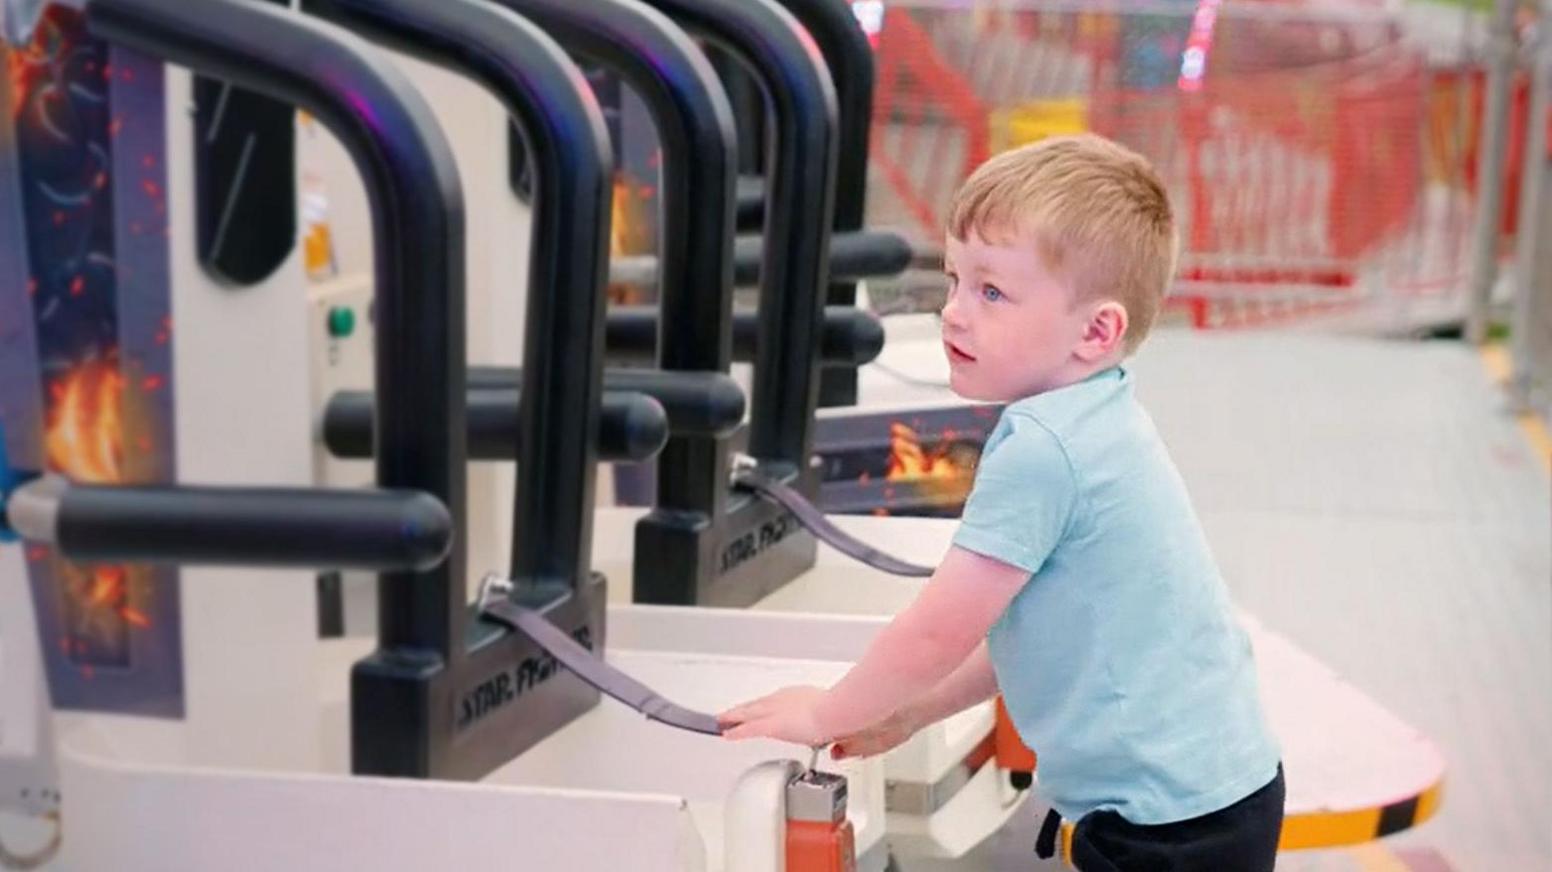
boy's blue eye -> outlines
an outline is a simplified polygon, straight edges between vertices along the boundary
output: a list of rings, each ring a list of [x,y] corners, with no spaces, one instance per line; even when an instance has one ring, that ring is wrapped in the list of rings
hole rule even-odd
[[[1005,298],[1004,293],[992,285],[983,286],[982,293],[985,300],[989,302],[996,302]]]

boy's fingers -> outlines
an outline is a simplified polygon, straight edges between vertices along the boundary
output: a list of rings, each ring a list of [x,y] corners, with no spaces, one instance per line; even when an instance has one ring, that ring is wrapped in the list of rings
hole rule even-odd
[[[763,716],[767,703],[767,698],[760,698],[732,707],[719,715],[719,720],[736,721],[747,721]]]
[[[764,735],[759,729],[759,723],[755,721],[746,721],[723,731],[722,736],[726,739],[735,741],[744,739],[757,738]]]
[[[718,714],[717,719],[719,723],[724,725],[741,723],[750,719],[747,714],[744,707],[737,707]]]

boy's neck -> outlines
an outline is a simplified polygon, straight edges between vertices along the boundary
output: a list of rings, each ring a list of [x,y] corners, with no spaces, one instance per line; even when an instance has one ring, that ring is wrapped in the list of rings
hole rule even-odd
[[[1076,371],[1076,375],[1067,385],[1075,384],[1089,379],[1098,374],[1105,372],[1122,364],[1126,357],[1125,352],[1117,351],[1099,360],[1079,366]]]
[[[1126,359],[1123,353],[1115,353],[1098,361],[1086,362],[1074,360],[1058,374],[1051,385],[1026,396],[1015,398],[1015,400],[1052,392],[1086,381],[1096,375],[1120,365]]]

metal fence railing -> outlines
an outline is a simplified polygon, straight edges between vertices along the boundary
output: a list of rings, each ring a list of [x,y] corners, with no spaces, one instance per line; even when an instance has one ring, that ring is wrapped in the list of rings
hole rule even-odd
[[[1514,262],[1514,300],[1508,324],[1511,352],[1511,401],[1522,410],[1552,413],[1552,245],[1547,238],[1552,228],[1552,216],[1549,212],[1549,158],[1547,126],[1545,122],[1529,126],[1521,182],[1524,188],[1519,211],[1519,232]],[[1552,37],[1542,35],[1536,47],[1530,79],[1529,115],[1534,119],[1546,119],[1552,90]]]

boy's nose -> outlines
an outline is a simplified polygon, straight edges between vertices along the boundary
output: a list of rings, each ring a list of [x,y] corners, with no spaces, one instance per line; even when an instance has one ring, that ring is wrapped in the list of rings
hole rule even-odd
[[[959,306],[955,295],[950,294],[940,312],[940,319],[945,330],[951,329],[960,331],[964,326],[961,307]]]

